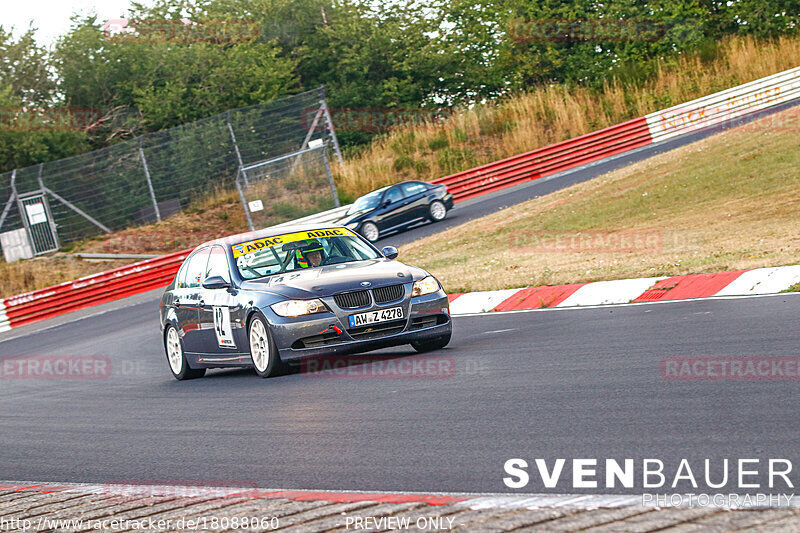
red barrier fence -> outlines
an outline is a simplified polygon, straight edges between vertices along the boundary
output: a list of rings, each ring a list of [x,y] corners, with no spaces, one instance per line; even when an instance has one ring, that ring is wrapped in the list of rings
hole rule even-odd
[[[800,99],[800,66],[633,120],[435,180],[434,183],[445,184],[458,202],[539,178],[552,175],[663,140],[745,117],[783,103]],[[0,331],[168,285],[191,249],[179,252],[0,301]]]
[[[86,277],[73,281],[8,298],[2,301],[5,307],[5,319],[7,327],[3,327],[3,319],[0,315],[0,330],[16,327],[99,304],[116,300],[168,285],[175,275],[181,264],[191,251],[189,249]]]
[[[651,144],[652,138],[645,118],[641,117],[623,123],[485,165],[434,180],[433,183],[445,184],[456,201],[461,201],[528,181],[560,172]]]

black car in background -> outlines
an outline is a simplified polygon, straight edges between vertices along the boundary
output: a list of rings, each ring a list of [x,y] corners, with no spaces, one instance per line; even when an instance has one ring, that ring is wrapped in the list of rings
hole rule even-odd
[[[350,229],[356,231],[371,242],[388,233],[405,229],[412,225],[425,221],[437,222],[443,220],[453,205],[453,198],[444,185],[437,185],[419,181],[408,181],[379,189],[357,199],[350,208],[343,219],[338,222]]]

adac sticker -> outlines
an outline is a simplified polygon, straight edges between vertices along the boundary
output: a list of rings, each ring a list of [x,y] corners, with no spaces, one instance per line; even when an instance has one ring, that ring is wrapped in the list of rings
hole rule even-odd
[[[238,244],[232,246],[233,254],[235,258],[261,250],[297,241],[333,237],[353,237],[354,235],[351,231],[343,228],[335,228],[297,232],[258,239]]]

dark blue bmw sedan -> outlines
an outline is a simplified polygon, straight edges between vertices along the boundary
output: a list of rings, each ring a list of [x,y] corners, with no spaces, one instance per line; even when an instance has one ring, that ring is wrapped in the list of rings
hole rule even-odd
[[[220,239],[198,246],[184,262],[173,281],[167,288],[160,302],[160,320],[169,369],[178,380],[204,376],[207,368],[252,367],[261,378],[277,375],[306,358],[324,355],[342,355],[407,344],[421,352],[443,348],[450,342],[452,328],[448,299],[438,280],[424,270],[396,261],[397,249],[388,246],[380,250],[351,230],[340,226],[299,226],[294,228],[270,229]]]

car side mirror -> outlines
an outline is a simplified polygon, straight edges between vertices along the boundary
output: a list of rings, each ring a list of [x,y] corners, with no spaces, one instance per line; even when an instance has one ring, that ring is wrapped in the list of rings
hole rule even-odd
[[[390,205],[392,203],[391,200],[387,200],[389,199],[385,200],[384,200],[382,204],[382,207],[386,207]]]
[[[210,276],[204,280],[202,284],[203,288],[208,289],[226,289],[231,287],[231,283],[227,281],[221,276]]]
[[[381,249],[381,251],[384,256],[385,257],[389,259],[396,259],[398,256],[398,249],[392,246],[387,246]]]

